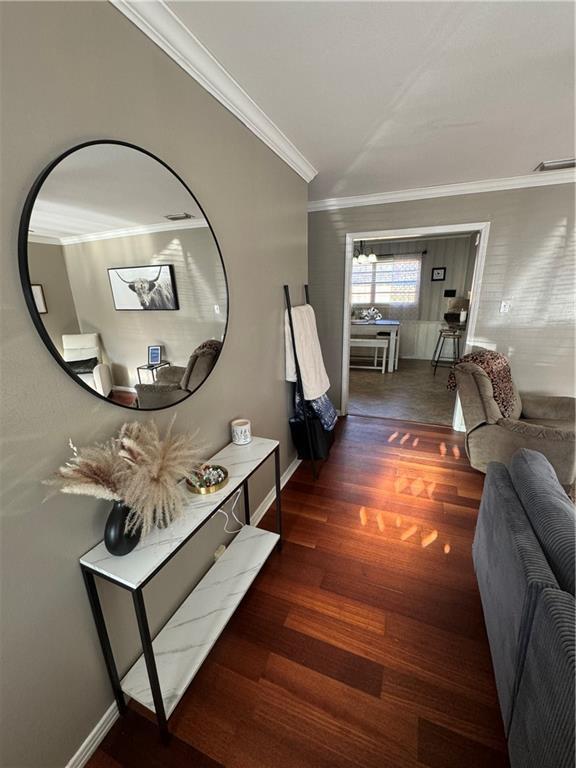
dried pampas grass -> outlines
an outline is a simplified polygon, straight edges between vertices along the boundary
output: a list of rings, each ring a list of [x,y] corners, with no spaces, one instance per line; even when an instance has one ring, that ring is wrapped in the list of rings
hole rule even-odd
[[[160,435],[157,425],[153,421],[146,423],[134,422],[123,424],[118,436],[102,444],[78,449],[70,442],[74,456],[45,484],[57,486],[62,493],[87,495],[114,501],[121,501],[131,509],[126,525],[126,532],[140,529],[143,537],[155,527],[166,527],[183,512],[185,496],[182,480],[191,476],[199,461],[201,452],[192,434],[173,435],[173,419],[164,437]]]
[[[119,460],[117,442],[114,438],[104,443],[78,449],[69,440],[69,444],[73,451],[73,457],[60,467],[55,476],[44,482],[48,485],[57,486],[62,493],[85,495],[116,501],[122,500],[125,477],[129,470],[125,463]]]
[[[165,437],[161,440],[156,423],[150,422],[146,424],[127,424],[121,429],[119,455],[133,468],[124,489],[124,502],[132,509],[127,521],[127,531],[133,531],[141,526],[142,535],[146,535],[154,526],[165,527],[182,514],[185,496],[185,490],[181,482],[185,478],[190,477],[200,458],[200,452],[195,443],[194,436],[189,434],[174,435],[172,431],[173,421]]]

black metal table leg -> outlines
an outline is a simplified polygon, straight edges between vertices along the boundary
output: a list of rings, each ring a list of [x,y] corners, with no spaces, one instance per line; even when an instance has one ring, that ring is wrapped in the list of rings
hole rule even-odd
[[[434,364],[434,372],[433,374],[435,377],[437,369],[442,356],[443,349],[444,347],[445,337],[441,335],[439,340],[440,342],[440,346],[437,357]]]
[[[275,502],[276,516],[276,530],[280,537],[277,546],[279,550],[282,548],[282,527],[281,504],[281,485],[280,462],[280,455],[279,446],[277,446],[274,451],[275,465],[275,476],[276,498]]]
[[[245,480],[243,483],[244,508],[245,516],[245,521],[246,525],[250,525],[250,508],[249,495],[248,480]]]
[[[151,688],[153,700],[161,738],[164,743],[168,742],[170,735],[168,728],[162,695],[160,687],[152,643],[143,596],[141,589],[136,589],[133,593],[133,599],[147,671]]]
[[[442,337],[441,331],[440,330],[438,339],[432,356],[431,365],[435,367],[436,359],[436,358],[441,341]]]
[[[93,573],[83,568],[81,568],[87,592],[106,666],[110,681],[120,714],[124,714],[126,710],[126,703],[121,687],[117,669],[106,626],[101,606]]]

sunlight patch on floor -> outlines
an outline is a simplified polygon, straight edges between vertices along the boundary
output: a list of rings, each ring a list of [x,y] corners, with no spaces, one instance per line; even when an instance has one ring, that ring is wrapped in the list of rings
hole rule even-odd
[[[439,534],[437,530],[435,529],[428,534],[422,537],[421,544],[422,548],[426,548],[432,544],[433,542],[437,540]]]

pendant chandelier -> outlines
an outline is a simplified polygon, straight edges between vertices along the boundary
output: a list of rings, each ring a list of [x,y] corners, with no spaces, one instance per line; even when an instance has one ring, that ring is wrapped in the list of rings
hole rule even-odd
[[[364,242],[360,240],[359,247],[355,249],[353,257],[353,263],[361,264],[363,265],[377,263],[377,257],[372,248],[368,249],[370,253],[366,254],[366,250],[364,246]]]

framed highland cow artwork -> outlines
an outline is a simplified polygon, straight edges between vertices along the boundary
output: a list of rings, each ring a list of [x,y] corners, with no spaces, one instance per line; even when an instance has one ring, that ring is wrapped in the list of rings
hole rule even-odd
[[[170,311],[179,309],[173,266],[172,264],[160,265],[109,268],[108,272],[115,309],[121,311],[127,310],[148,311]]]

